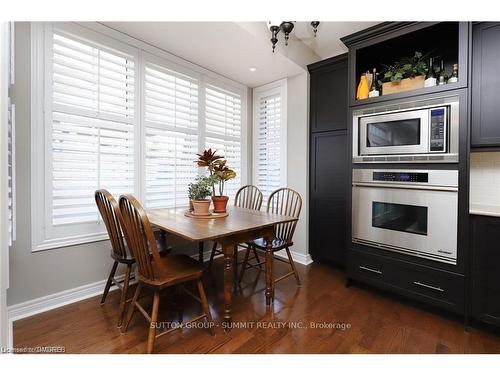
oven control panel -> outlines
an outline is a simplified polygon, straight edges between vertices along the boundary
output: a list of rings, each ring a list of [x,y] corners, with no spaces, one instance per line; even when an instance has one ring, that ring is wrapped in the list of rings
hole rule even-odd
[[[446,122],[447,124],[446,116],[446,112],[447,112],[445,107],[439,107],[441,108],[430,109],[430,129],[429,142],[430,146],[429,151],[432,152],[442,152],[446,151]]]
[[[373,171],[373,181],[392,182],[410,182],[412,183],[416,182],[421,183],[429,183],[429,177],[427,172],[407,172],[377,171]]]

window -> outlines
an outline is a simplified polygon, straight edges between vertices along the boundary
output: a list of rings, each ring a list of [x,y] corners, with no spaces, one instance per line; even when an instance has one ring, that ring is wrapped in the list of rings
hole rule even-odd
[[[227,154],[228,161],[237,171],[241,169],[243,144],[242,100],[246,92],[244,86],[234,83],[124,35],[115,33],[100,25],[81,26],[73,23],[33,23],[32,28],[33,59],[32,98],[32,238],[34,251],[105,239],[107,235],[94,201],[94,191],[103,187],[117,197],[127,192],[136,195],[147,208],[187,206],[187,185],[200,173],[195,164],[196,154],[206,147],[216,147]]]
[[[278,188],[286,186],[286,81],[282,80],[277,82],[254,89],[253,108],[254,106],[253,116],[253,140],[254,144],[253,183],[260,188],[264,196],[265,203],[270,194]]]
[[[181,206],[186,205],[188,185],[196,176],[197,172],[194,162],[198,148],[198,82],[195,78],[178,73],[150,62],[146,62],[145,69],[144,97],[145,103],[144,117],[145,131],[145,156],[146,206],[152,208]]]
[[[225,185],[224,194],[233,198],[238,190],[241,186],[242,176],[242,125],[241,96],[225,90],[216,86],[206,84],[205,93],[206,142],[206,147],[219,151],[218,154],[223,155],[227,160],[228,166],[236,172],[236,178],[228,181]]]

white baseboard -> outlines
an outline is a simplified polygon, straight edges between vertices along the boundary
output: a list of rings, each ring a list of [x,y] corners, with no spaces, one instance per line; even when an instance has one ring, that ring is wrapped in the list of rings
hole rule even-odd
[[[103,280],[66,290],[31,300],[14,305],[8,307],[9,320],[14,321],[34,315],[63,306],[98,295],[103,293],[107,280],[108,279]],[[116,276],[116,280],[123,281],[124,275]],[[110,291],[116,290],[117,286],[113,285],[111,286]],[[132,280],[130,284],[134,284],[135,280]]]
[[[308,265],[312,263],[313,263],[313,261],[310,255],[311,254],[304,254],[296,252],[295,252],[291,250],[290,252],[295,263],[298,263],[304,265]],[[275,253],[278,257],[282,258],[287,259],[287,256],[285,250],[278,251],[280,252]]]

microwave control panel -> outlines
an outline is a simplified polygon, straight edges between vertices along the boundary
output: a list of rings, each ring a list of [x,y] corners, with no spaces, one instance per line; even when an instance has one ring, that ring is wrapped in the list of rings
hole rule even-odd
[[[438,107],[440,108],[430,109],[430,132],[429,141],[430,145],[429,150],[431,152],[446,152],[446,130],[447,126],[446,112],[447,112],[445,107]]]

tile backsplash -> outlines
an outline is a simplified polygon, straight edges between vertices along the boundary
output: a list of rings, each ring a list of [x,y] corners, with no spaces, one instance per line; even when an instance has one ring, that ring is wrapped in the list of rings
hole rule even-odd
[[[495,206],[500,206],[500,152],[472,152],[470,159],[470,203],[475,204]]]

